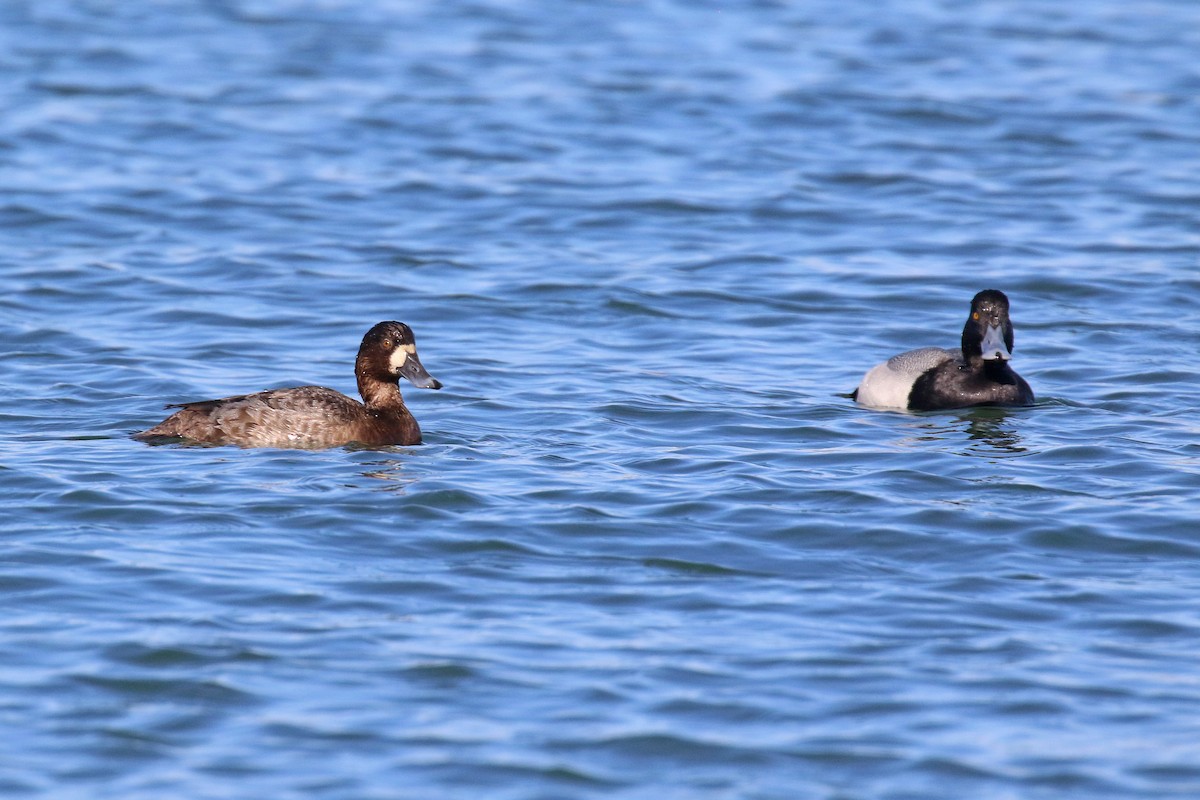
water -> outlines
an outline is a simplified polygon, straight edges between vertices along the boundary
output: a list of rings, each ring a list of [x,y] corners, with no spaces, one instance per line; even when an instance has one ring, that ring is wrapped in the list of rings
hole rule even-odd
[[[1200,11],[1192,2],[637,3],[240,1],[124,4],[55,0],[0,9],[0,250],[5,292],[0,301],[0,491],[5,499],[0,646],[0,791],[12,798],[1069,798],[1194,797],[1200,794],[1198,330]],[[441,392],[404,391],[427,436],[423,447],[308,452],[144,446],[127,435],[163,418],[162,404],[304,382],[353,391],[351,361],[363,331],[383,318],[408,321]],[[864,411],[843,398],[870,365],[904,348],[955,344],[971,295],[992,286],[1013,299],[1016,367],[1039,394],[1036,408],[910,415]]]

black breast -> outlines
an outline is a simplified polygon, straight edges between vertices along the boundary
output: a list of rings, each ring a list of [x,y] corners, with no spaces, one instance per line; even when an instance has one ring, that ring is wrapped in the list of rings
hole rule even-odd
[[[947,362],[923,374],[915,381],[909,396],[908,409],[924,411],[988,405],[1015,406],[1031,405],[1035,400],[1030,386],[1004,362],[1000,361],[971,364],[956,360]]]

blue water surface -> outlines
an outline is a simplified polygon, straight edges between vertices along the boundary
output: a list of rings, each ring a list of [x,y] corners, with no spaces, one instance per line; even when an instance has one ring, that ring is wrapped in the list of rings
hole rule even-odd
[[[825,799],[1200,797],[1200,370],[1200,7],[1189,0],[813,2],[293,0],[112,3],[56,0],[0,5],[0,477],[3,616],[0,620],[0,794],[7,798],[486,798]],[[128,436],[163,418],[163,404],[313,382],[353,393],[352,357],[366,328],[386,318],[409,322],[440,392],[403,389],[426,435],[423,446],[310,451],[148,446]],[[972,294],[989,287],[1009,294],[1016,328],[1015,366],[1039,395],[1036,407],[909,414],[863,410],[844,397],[871,365],[912,346],[955,346]]]

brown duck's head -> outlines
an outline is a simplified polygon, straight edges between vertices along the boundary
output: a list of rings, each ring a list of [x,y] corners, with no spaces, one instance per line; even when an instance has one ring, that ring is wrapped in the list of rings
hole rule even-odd
[[[403,377],[419,388],[440,389],[443,385],[428,373],[420,361],[416,351],[415,338],[409,326],[398,321],[385,321],[377,324],[370,329],[363,338],[356,361],[356,372],[361,376],[369,376],[393,382]]]

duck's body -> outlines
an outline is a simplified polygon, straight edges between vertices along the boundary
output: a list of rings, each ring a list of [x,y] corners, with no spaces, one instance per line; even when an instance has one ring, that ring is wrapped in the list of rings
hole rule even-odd
[[[1010,368],[1009,362],[1013,346],[1013,332],[1007,296],[996,290],[984,290],[973,298],[970,314],[963,329],[961,351],[932,347],[912,350],[893,357],[869,370],[852,396],[860,404],[874,408],[925,411],[985,405],[1023,406],[1034,404],[1034,395],[1028,383]]]
[[[371,446],[420,444],[420,426],[404,404],[397,382],[403,376],[420,388],[441,388],[440,382],[430,376],[417,357],[413,335],[407,324],[385,321],[373,327],[364,337],[354,368],[363,403],[334,390],[318,386],[304,386],[167,406],[182,409],[156,426],[136,435],[143,439],[181,438],[199,443],[251,447],[286,447],[317,448],[339,446],[353,442]]]
[[[235,444],[247,447],[279,447],[324,448],[355,442],[368,445],[417,444],[422,440],[418,423],[403,403],[397,388],[395,403],[366,405],[332,389],[318,386],[302,386],[212,400],[170,405],[181,410],[151,429],[139,434],[139,438],[177,437],[208,444]]]

